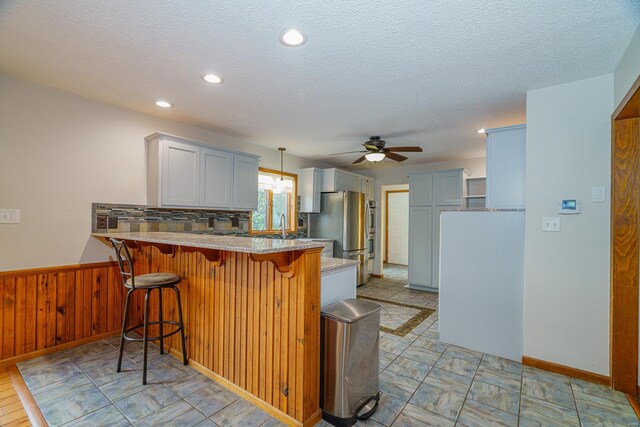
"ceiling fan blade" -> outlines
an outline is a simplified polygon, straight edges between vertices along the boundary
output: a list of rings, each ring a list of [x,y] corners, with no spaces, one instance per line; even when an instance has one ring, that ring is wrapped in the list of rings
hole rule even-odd
[[[407,157],[397,154],[390,152],[386,152],[386,157],[392,160],[394,160],[400,162],[407,160]]]
[[[369,151],[367,150],[358,150],[360,151],[344,152],[338,153],[334,153],[330,154],[331,156],[338,155],[350,154],[359,153],[365,153]]]
[[[356,164],[360,163],[365,160],[366,156],[367,155],[364,155],[354,161],[352,164]]]
[[[423,151],[421,147],[415,146],[407,146],[403,147],[393,147],[385,148],[386,153],[387,152],[421,152]]]

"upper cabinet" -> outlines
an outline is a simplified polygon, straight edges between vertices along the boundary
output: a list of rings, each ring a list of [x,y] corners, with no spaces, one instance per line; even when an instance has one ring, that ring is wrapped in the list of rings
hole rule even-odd
[[[200,198],[200,148],[196,146],[175,141],[165,141],[161,146],[161,161],[159,170],[163,173],[158,177],[161,182],[160,189],[162,204],[166,205],[183,206],[198,206]]]
[[[486,186],[486,207],[491,208],[524,208],[525,204],[524,192],[526,163],[526,125],[521,125],[487,129]]]
[[[202,148],[200,157],[201,159],[201,179],[200,206],[213,207],[229,207],[233,206],[232,193],[234,173],[234,155],[228,152],[211,148]]]
[[[300,212],[305,213],[319,213],[321,210],[321,198],[323,173],[321,169],[315,168],[306,168],[300,170],[298,179],[300,198]]]
[[[234,154],[234,181],[233,186],[234,190],[233,205],[234,209],[238,209],[253,210],[257,209],[258,193],[258,158],[254,156]]]
[[[310,168],[300,169],[299,178],[300,212],[305,213],[319,213],[321,209],[320,201],[322,192],[350,191],[364,193],[367,200],[374,200],[375,196],[375,179],[334,168],[326,169]]]
[[[258,156],[218,148],[186,139],[160,133],[156,133],[146,138],[148,144],[147,159],[147,203],[154,206],[171,207],[200,207],[243,210],[253,210],[257,208],[258,175]]]
[[[329,169],[323,169],[322,192],[348,191],[361,192],[360,176],[349,172],[333,168]]]
[[[365,194],[365,199],[368,200],[374,200],[375,198],[375,180],[372,178],[367,177],[363,177],[360,181],[361,183],[361,192]]]

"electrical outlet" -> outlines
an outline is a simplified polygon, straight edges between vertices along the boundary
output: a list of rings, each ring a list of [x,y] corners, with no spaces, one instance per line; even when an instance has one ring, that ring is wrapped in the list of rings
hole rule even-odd
[[[21,213],[20,209],[0,209],[0,223],[11,224],[20,224],[20,219]]]
[[[559,232],[560,230],[560,218],[558,217],[543,217],[542,222],[542,231],[549,232]]]

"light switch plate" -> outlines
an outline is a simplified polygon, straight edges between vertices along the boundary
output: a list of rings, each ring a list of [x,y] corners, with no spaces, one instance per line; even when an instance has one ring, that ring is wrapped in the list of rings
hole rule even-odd
[[[549,232],[559,232],[560,230],[560,218],[558,217],[543,217],[542,226],[542,231]]]
[[[20,209],[0,209],[0,223],[9,224],[20,224]]]
[[[602,203],[606,201],[606,190],[604,186],[593,186],[591,190],[591,201],[594,202],[598,203]]]

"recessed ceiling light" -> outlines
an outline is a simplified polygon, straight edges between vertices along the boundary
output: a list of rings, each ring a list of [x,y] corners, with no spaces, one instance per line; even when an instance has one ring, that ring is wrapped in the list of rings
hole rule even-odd
[[[476,132],[479,134],[485,134],[486,132],[486,131],[483,127],[482,129],[478,129]]]
[[[224,80],[220,77],[214,74],[208,74],[204,76],[203,77],[203,78],[206,82],[216,84],[222,83],[223,81]]]
[[[172,104],[166,101],[162,100],[159,100],[155,102],[155,105],[162,108],[169,108],[173,106]]]
[[[306,43],[306,37],[299,31],[295,29],[284,29],[280,34],[280,39],[279,37],[281,43],[287,46],[294,47],[302,45]]]

